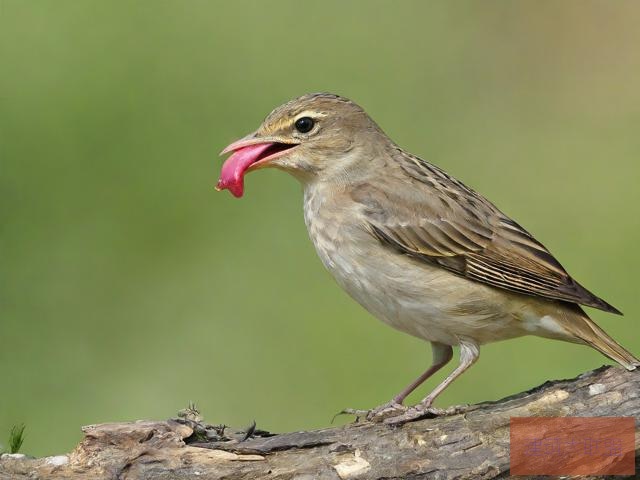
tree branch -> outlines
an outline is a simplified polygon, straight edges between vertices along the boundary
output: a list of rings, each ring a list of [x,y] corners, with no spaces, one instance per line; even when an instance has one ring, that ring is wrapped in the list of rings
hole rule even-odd
[[[536,388],[498,401],[472,405],[464,414],[419,420],[395,428],[379,424],[359,423],[341,427],[268,436],[259,430],[246,440],[228,433],[223,428],[204,425],[198,418],[92,425],[83,428],[85,437],[70,455],[37,459],[4,456],[0,462],[0,479],[117,479],[121,480],[140,479],[180,480],[198,478],[210,480],[235,479],[322,479],[340,480],[355,479],[465,479],[505,478],[509,476],[509,417],[544,416],[640,416],[640,371],[628,372],[620,368],[603,367],[573,379],[548,382]],[[640,450],[640,438],[636,421],[636,463]]]

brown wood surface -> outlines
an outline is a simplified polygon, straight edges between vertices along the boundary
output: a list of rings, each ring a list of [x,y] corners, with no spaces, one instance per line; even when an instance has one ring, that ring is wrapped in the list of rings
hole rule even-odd
[[[604,367],[570,380],[548,382],[534,389],[498,401],[473,405],[464,413],[443,417],[421,419],[396,428],[379,424],[361,423],[322,430],[253,437],[242,441],[242,435],[227,434],[196,420],[145,421],[94,425],[83,427],[84,438],[74,451],[65,456],[36,459],[5,456],[0,460],[0,479],[23,480],[31,479],[118,480],[148,479],[169,480],[203,479],[210,480],[235,479],[319,480],[376,479],[483,479],[509,477],[509,417],[544,416],[631,416],[636,418],[636,468],[640,449],[639,423],[637,419],[640,414],[640,371],[629,372],[617,367]]]

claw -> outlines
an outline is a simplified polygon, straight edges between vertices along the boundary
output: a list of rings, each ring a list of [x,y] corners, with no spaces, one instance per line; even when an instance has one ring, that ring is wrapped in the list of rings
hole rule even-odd
[[[424,418],[431,416],[435,417],[443,413],[444,411],[440,409],[430,408],[432,407],[424,408],[412,407],[405,412],[405,413],[385,419],[383,422],[388,425],[401,425],[408,422]]]
[[[422,404],[419,404],[410,408],[403,414],[385,419],[384,423],[388,425],[401,425],[408,422],[425,418],[431,418],[439,416],[449,416],[463,413],[468,410],[468,405],[451,406],[446,409],[442,409]]]
[[[430,404],[422,403],[412,407],[406,407],[396,402],[390,401],[390,402],[369,410],[347,408],[335,414],[331,422],[332,424],[339,415],[355,415],[357,423],[362,416],[368,421],[376,423],[383,423],[389,425],[401,425],[408,422],[428,417],[447,416],[463,413],[469,409],[469,405],[461,405],[448,407],[447,409],[442,409],[430,406]]]
[[[333,418],[332,422],[338,416],[343,414],[356,415],[356,423],[362,416],[368,421],[376,423],[383,422],[385,419],[396,416],[400,413],[406,411],[407,407],[392,401],[375,408],[368,410],[347,408],[336,414]]]
[[[354,409],[350,408],[345,408],[337,413],[332,417],[331,424],[333,424],[333,423],[338,416],[343,415],[353,415],[357,417],[358,418],[368,415],[369,411],[371,410]]]

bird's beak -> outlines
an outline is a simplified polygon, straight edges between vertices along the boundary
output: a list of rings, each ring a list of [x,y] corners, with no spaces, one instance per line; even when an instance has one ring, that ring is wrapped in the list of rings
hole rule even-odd
[[[275,159],[299,144],[290,140],[276,137],[261,137],[254,132],[231,144],[221,151],[220,155],[233,152],[223,165],[217,185],[215,190],[229,189],[234,196],[242,197],[244,188],[244,175],[248,171],[266,167]]]
[[[242,148],[256,144],[263,143],[263,140],[259,138],[255,132],[254,132],[230,144],[221,151],[219,155],[224,155],[228,153],[233,152]]]

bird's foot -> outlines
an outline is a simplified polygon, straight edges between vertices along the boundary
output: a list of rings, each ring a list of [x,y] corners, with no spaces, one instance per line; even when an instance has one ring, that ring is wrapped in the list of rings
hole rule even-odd
[[[408,422],[425,418],[431,418],[441,416],[447,416],[454,415],[466,412],[469,406],[470,405],[462,405],[452,406],[445,409],[436,408],[426,403],[421,403],[408,408],[402,413],[398,415],[385,418],[382,422],[388,425],[401,425]]]
[[[386,419],[393,418],[406,412],[408,409],[407,407],[394,401],[391,401],[369,410],[348,408],[341,411],[336,416],[344,414],[355,415],[358,422],[361,417],[371,422],[378,423],[384,422]]]

